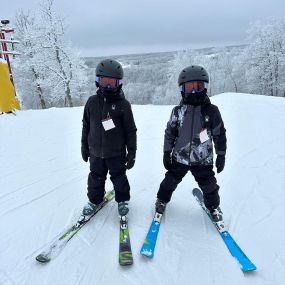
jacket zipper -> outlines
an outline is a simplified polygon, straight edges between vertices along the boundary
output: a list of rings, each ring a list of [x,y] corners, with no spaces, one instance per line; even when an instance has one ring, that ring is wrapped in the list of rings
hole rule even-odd
[[[192,116],[191,125],[191,134],[190,141],[189,156],[189,167],[191,164],[191,151],[192,145],[193,135],[194,127],[195,107],[197,106],[193,106]]]
[[[102,129],[101,127],[101,158],[104,159],[103,145],[104,129],[101,125]],[[106,99],[104,96],[103,100],[103,104],[101,116],[101,123],[102,125],[102,120],[104,120],[103,115],[104,115],[104,111]]]

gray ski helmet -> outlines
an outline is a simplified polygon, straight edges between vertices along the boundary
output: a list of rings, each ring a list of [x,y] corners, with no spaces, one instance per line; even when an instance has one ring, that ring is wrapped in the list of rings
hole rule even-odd
[[[96,70],[96,76],[102,76],[115,78],[121,80],[119,79],[123,79],[123,75],[124,75],[122,66],[121,65],[118,61],[111,59],[107,59],[103,60],[97,65]]]
[[[179,86],[187,82],[192,81],[203,81],[209,83],[209,77],[207,72],[203,67],[195,65],[192,65],[185,68],[180,72],[178,80],[178,84]]]

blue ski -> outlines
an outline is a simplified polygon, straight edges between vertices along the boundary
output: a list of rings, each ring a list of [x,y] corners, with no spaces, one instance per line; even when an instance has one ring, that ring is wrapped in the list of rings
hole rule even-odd
[[[144,242],[141,249],[140,253],[144,256],[151,258],[154,256],[154,252],[158,235],[159,230],[162,216],[162,214],[156,212],[150,227]]]
[[[203,194],[202,193],[200,189],[196,188],[192,189],[192,193],[202,208],[211,220],[216,227],[228,249],[232,255],[238,262],[243,272],[247,272],[251,271],[256,270],[256,267],[249,259],[244,253],[235,241],[228,231],[226,231],[222,226],[222,228],[218,225],[212,221],[211,217],[207,209],[204,204]]]

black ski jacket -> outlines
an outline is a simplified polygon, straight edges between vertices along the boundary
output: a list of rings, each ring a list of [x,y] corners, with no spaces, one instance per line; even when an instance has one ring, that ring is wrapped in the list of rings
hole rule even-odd
[[[217,155],[225,155],[227,146],[226,131],[221,115],[217,106],[212,105],[208,96],[206,101],[204,104],[196,106],[183,104],[182,102],[172,110],[171,116],[165,131],[164,144],[164,151],[171,151],[174,159],[178,162],[187,165],[213,165],[213,141]],[[206,139],[201,138],[201,134],[207,132]]]
[[[82,147],[89,149],[90,156],[91,155],[102,158],[107,158],[119,156],[126,156],[126,150],[129,156],[135,158],[137,146],[136,128],[130,103],[125,99],[123,91],[121,89],[120,93],[108,100],[104,97],[102,93],[98,90],[96,95],[89,97],[84,109],[83,119],[82,140],[81,138]],[[115,128],[106,131],[103,126],[101,121],[109,118],[111,118],[115,126]]]

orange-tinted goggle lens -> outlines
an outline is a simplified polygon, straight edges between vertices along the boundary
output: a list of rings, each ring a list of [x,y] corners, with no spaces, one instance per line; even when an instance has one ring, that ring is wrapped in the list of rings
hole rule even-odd
[[[201,81],[195,81],[191,82],[186,82],[184,85],[184,92],[187,93],[195,92],[199,92],[203,91],[206,87],[205,86],[205,82]]]
[[[117,79],[112,78],[108,77],[100,77],[99,82],[99,84],[103,87],[109,86],[113,88],[117,87]]]

